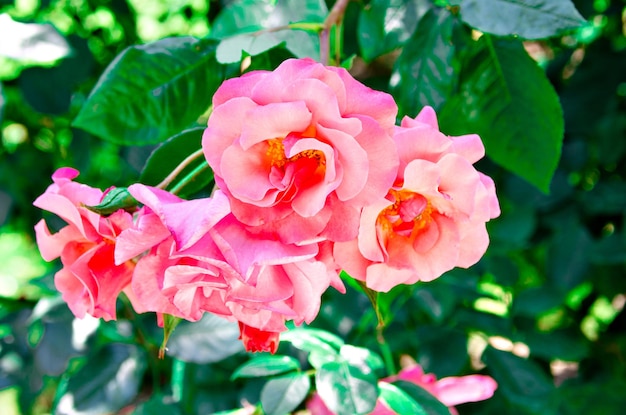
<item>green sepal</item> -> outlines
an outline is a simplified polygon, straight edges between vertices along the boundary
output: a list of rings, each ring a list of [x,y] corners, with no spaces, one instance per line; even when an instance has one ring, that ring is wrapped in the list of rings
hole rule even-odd
[[[139,203],[129,192],[127,188],[122,187],[112,189],[105,194],[100,204],[93,206],[89,206],[85,205],[86,208],[100,215],[107,216],[121,209],[131,213],[136,210]]]

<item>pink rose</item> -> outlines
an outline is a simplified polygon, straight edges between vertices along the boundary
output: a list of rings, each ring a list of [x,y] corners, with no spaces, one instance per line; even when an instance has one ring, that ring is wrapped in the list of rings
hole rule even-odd
[[[405,117],[393,136],[400,155],[400,166],[395,183],[386,196],[363,208],[360,220],[359,236],[355,241],[335,243],[334,253],[337,263],[354,278],[364,281],[370,289],[386,292],[397,285],[433,280],[454,267],[468,267],[476,263],[486,251],[489,241],[485,223],[500,214],[493,180],[475,170],[473,164],[484,155],[484,148],[477,134],[451,138],[439,132],[435,112],[427,106],[415,119]]]
[[[143,253],[137,263],[132,283],[133,290],[144,311],[169,314],[193,321],[198,320],[204,312],[211,312],[240,322],[242,341],[250,351],[274,350],[278,342],[278,333],[285,330],[285,321],[292,320],[296,324],[313,321],[319,311],[321,295],[332,282],[342,287],[334,269],[329,269],[325,262],[315,259],[319,252],[317,244],[296,246],[250,233],[230,212],[228,200],[220,190],[211,198],[186,201],[164,191],[139,184],[129,186],[130,193],[145,206],[134,227],[120,234],[116,255],[118,264]]]
[[[42,257],[48,261],[61,257],[63,268],[55,274],[55,285],[73,313],[80,319],[87,314],[107,320],[116,319],[116,301],[120,292],[127,289],[131,280],[134,264],[127,261],[114,264],[114,252],[117,236],[125,229],[132,225],[132,216],[122,209],[105,218],[85,208],[85,205],[98,205],[103,197],[103,191],[72,181],[80,172],[71,168],[60,168],[52,176],[53,182],[44,193],[33,202],[35,206],[54,213],[66,221],[67,225],[55,234],[51,234],[43,218],[35,227],[37,241]]]
[[[385,195],[397,174],[398,158],[392,138],[397,108],[391,96],[368,88],[356,81],[344,69],[324,66],[309,59],[284,61],[274,72],[255,71],[224,82],[213,97],[213,110],[203,137],[204,153],[215,174],[216,183],[230,199],[233,214],[243,223],[256,228],[253,232],[278,236],[285,243],[297,243],[322,238],[333,240],[349,240],[357,236],[358,228],[358,213],[362,207]]]
[[[497,384],[493,378],[483,375],[472,375],[457,377],[448,377],[437,380],[434,374],[425,374],[420,366],[415,364],[401,370],[397,375],[386,378],[380,381],[389,383],[401,380],[413,383],[427,391],[449,408],[452,414],[458,414],[454,406],[464,403],[481,401],[491,398],[497,388]],[[307,408],[312,415],[335,415],[327,407],[319,395],[315,393],[307,403]],[[380,398],[370,415],[397,415]]]

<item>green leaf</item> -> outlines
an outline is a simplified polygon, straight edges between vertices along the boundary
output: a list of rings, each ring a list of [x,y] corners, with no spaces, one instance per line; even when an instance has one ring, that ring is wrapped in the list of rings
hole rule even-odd
[[[554,236],[548,251],[547,266],[547,274],[548,280],[552,282],[552,286],[559,289],[563,292],[569,291],[584,281],[587,276],[587,271],[590,265],[590,258],[589,253],[593,246],[593,239],[585,225],[580,224],[576,218],[565,220],[562,227],[560,227]]]
[[[70,377],[67,383],[67,388],[58,401],[54,413],[61,414],[90,415],[97,413],[116,413],[136,398],[146,367],[146,357],[144,352],[135,346],[122,344],[108,344],[95,355],[91,355],[84,366]]]
[[[110,190],[105,194],[100,204],[93,206],[84,206],[88,209],[103,216],[109,215],[121,209],[132,211],[138,206],[138,202],[133,197],[125,187],[118,187]]]
[[[459,0],[461,9],[460,13],[463,20],[471,26],[481,31],[501,36],[516,35],[526,39],[540,39],[558,35],[564,31],[577,28],[585,21],[576,9],[570,0],[547,1],[543,0]]]
[[[139,181],[147,185],[155,186],[159,184],[188,157],[202,148],[201,141],[204,128],[199,127],[186,130],[168,139],[153,151],[146,162],[142,171]],[[176,177],[172,184],[174,184],[191,174],[198,169],[204,166],[206,167],[182,188],[177,194],[182,197],[188,196],[198,192],[205,188],[213,182],[213,173],[206,163],[204,156],[200,155],[188,164]]]
[[[440,114],[440,123],[443,130],[450,134],[478,133],[483,139],[487,154],[494,161],[547,193],[560,156],[564,130],[563,119],[558,97],[543,72],[525,51],[521,42],[517,40],[493,39],[487,35],[483,35],[462,67],[459,90],[444,106]]]
[[[239,62],[245,54],[255,56],[285,42],[285,47],[298,58],[309,57],[319,60],[319,39],[315,29],[320,27],[328,12],[325,2],[321,0],[244,0],[232,3],[221,11],[214,21],[211,36],[222,40],[217,49],[217,58],[219,62],[226,63]],[[293,27],[309,28],[313,31],[291,30],[288,25],[298,23]]]
[[[399,114],[414,116],[426,105],[432,106],[437,110],[447,99],[453,91],[457,80],[459,64],[452,38],[455,27],[458,23],[456,17],[444,9],[430,9],[419,22],[415,31],[403,49],[395,64],[391,80],[391,91],[399,105]]]
[[[413,383],[405,381],[397,381],[392,384],[404,392],[416,402],[418,402],[421,408],[422,412],[418,412],[430,415],[450,415],[450,411],[444,404],[423,388]]]
[[[374,409],[378,395],[378,391],[376,379],[372,374],[365,373],[358,367],[341,360],[325,362],[316,372],[316,385],[318,393],[328,408],[338,415],[349,415],[366,414],[370,412]]]
[[[264,412],[268,415],[282,415],[287,414],[294,410],[306,397],[311,386],[309,376],[304,373],[297,373],[271,379],[266,383],[261,391],[260,399]]]
[[[385,405],[398,414],[428,415],[426,411],[406,392],[394,385],[386,382],[379,382],[378,384],[380,391],[380,399]]]
[[[363,58],[368,62],[386,53],[403,46],[409,39],[422,15],[428,11],[430,6],[426,2],[419,0],[373,0],[363,10],[360,14],[358,24],[358,40]]]
[[[498,350],[491,347],[487,347],[484,352],[482,358],[487,365],[490,373],[498,384],[498,391],[502,394],[510,401],[517,404],[522,405],[534,411],[533,413],[542,413],[541,409],[546,407],[550,398],[549,395],[553,392],[554,388],[552,381],[548,376],[534,361],[516,356],[510,353]]]
[[[210,107],[212,94],[230,73],[229,68],[218,64],[215,58],[216,41],[209,39],[197,39],[189,37],[163,39],[152,43],[127,48],[110,64],[102,75],[75,119],[73,125],[109,141],[124,145],[142,145],[159,143],[190,126]]]
[[[167,354],[183,361],[203,364],[220,361],[243,350],[242,344],[239,340],[239,329],[237,324],[226,320],[210,313],[205,313],[201,320],[193,322],[182,321],[171,335],[168,343]]]
[[[299,361],[289,356],[269,356],[261,355],[250,360],[238,367],[232,375],[231,380],[248,377],[260,377],[267,376],[289,372],[295,370],[300,370],[301,367]]]
[[[289,330],[281,334],[281,341],[286,341],[292,343],[294,347],[308,352],[317,351],[327,352],[336,355],[339,348],[344,345],[344,341],[337,336],[329,332],[323,330],[307,328],[302,327]]]

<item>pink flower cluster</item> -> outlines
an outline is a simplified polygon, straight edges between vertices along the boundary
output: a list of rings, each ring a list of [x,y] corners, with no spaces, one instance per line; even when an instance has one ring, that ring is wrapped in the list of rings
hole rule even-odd
[[[87,314],[114,320],[116,299],[123,290],[137,311],[168,314],[196,322],[207,311],[239,322],[244,345],[251,351],[275,351],[286,321],[311,322],[319,312],[321,295],[330,285],[343,292],[344,288],[338,273],[342,269],[374,290],[387,291],[397,285],[431,280],[456,266],[467,267],[477,262],[489,245],[485,223],[500,213],[492,179],[476,171],[473,164],[485,154],[479,136],[448,137],[439,131],[434,111],[427,107],[414,119],[406,118],[396,127],[397,107],[391,95],[369,89],[340,68],[328,67],[310,60],[286,60],[274,71],[256,71],[225,81],[213,97],[213,111],[201,141],[208,164],[213,169],[218,189],[211,198],[185,200],[158,188],[135,184],[127,189],[142,207],[132,214],[121,210],[105,218],[83,207],[100,203],[103,192],[71,181],[79,174],[68,167],[55,172],[54,183],[34,204],[58,215],[69,225],[52,235],[43,221],[35,227],[40,248],[46,261],[60,256],[64,267],[54,277],[57,287],[77,317]]]
[[[497,384],[493,378],[483,375],[471,375],[456,377],[446,377],[438,380],[434,374],[425,374],[421,366],[414,364],[401,370],[397,375],[380,380],[384,382],[389,383],[401,380],[412,383],[424,389],[449,408],[451,414],[458,414],[454,406],[464,403],[481,401],[491,398],[497,388]],[[334,415],[316,392],[307,403],[307,408],[311,415]],[[396,412],[389,408],[383,400],[379,399],[370,415],[396,415]]]

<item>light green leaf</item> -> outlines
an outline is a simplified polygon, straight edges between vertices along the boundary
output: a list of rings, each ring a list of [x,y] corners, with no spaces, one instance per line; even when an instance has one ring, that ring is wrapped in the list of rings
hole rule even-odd
[[[250,360],[238,367],[232,375],[230,380],[247,377],[260,377],[278,374],[300,369],[300,365],[299,361],[289,356],[271,356],[261,355]]]
[[[109,65],[94,88],[75,119],[73,125],[109,141],[124,145],[142,145],[159,143],[192,125],[210,106],[213,93],[230,73],[230,69],[217,63],[215,53],[217,41],[208,39],[200,40],[190,37],[165,38],[150,44],[128,47]]]
[[[183,361],[203,364],[220,361],[243,350],[243,346],[239,338],[239,329],[237,324],[229,321],[210,313],[205,313],[201,320],[194,322],[182,321],[171,335],[168,344],[167,354]]]
[[[476,133],[480,135],[485,145],[487,154],[492,160],[544,191],[548,192],[551,179],[559,161],[564,131],[564,124],[559,99],[544,73],[525,51],[521,42],[516,40],[493,39],[487,35],[483,35],[463,65],[459,89],[455,95],[444,105],[440,114],[440,126],[445,133],[458,135]]]
[[[298,58],[311,57],[319,60],[319,39],[316,31],[324,20],[328,12],[325,2],[321,0],[244,0],[232,3],[221,11],[214,21],[211,36],[222,40],[217,49],[217,58],[219,62],[226,63],[239,62],[245,54],[255,56],[283,43],[288,50]],[[287,26],[294,24],[300,30],[293,30]]]
[[[344,361],[337,360],[328,362],[322,365],[316,372],[316,385],[318,393],[328,408],[338,415],[351,415],[366,414],[370,412],[374,409],[378,395],[378,391],[376,379],[372,374],[366,374],[358,367],[350,364]]]
[[[271,379],[265,384],[261,391],[260,399],[264,412],[268,415],[284,415],[289,413],[295,409],[306,397],[311,386],[309,376],[304,373],[297,373]]]
[[[417,384],[405,381],[397,381],[392,384],[398,388],[419,404],[422,412],[418,412],[418,414],[435,415],[451,415],[448,407],[441,402],[434,396]]]
[[[526,39],[540,39],[558,35],[564,31],[577,28],[585,21],[570,0],[460,0],[460,13],[463,20],[473,27],[484,32],[502,36],[516,35]]]
[[[350,364],[360,367],[364,373],[371,373],[378,369],[384,368],[384,363],[381,357],[377,354],[368,349],[349,345],[345,345],[341,347],[340,352],[341,357]]]
[[[454,89],[458,75],[459,62],[452,39],[454,30],[457,23],[456,17],[444,9],[430,9],[419,22],[415,31],[407,43],[395,64],[391,80],[391,90],[399,106],[399,115],[415,116],[424,106],[428,105],[438,109],[451,94]]]
[[[421,406],[408,394],[401,389],[394,385],[386,382],[379,382],[378,384],[380,391],[380,400],[393,411],[398,414],[428,415]]]

